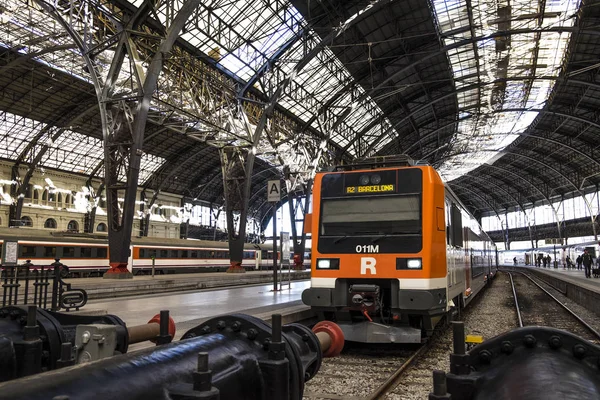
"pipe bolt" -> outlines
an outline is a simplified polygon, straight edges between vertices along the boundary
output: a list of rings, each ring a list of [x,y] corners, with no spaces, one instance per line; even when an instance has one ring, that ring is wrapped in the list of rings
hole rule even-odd
[[[217,322],[217,325],[216,325],[219,330],[222,330],[226,328],[226,324],[225,321],[221,320]]]
[[[511,342],[509,341],[505,341],[501,343],[501,352],[508,355],[509,354],[511,354],[514,350],[514,348]]]
[[[488,364],[490,363],[492,358],[492,354],[487,350],[481,350],[483,351],[479,352],[479,357],[482,363]]]
[[[266,338],[263,342],[263,348],[264,350],[268,350],[269,346],[270,342],[271,344],[271,340],[270,338]]]
[[[535,346],[537,342],[537,339],[532,335],[529,334],[525,336],[525,344],[526,346],[531,348]]]
[[[308,334],[304,333],[302,336],[302,340],[305,342],[308,342],[310,340],[310,336]]]
[[[208,326],[204,326],[201,330],[201,334],[207,334],[211,332],[211,330],[210,326],[206,325]]]
[[[559,336],[553,335],[549,340],[549,346],[553,349],[559,349],[562,345],[562,340]]]
[[[584,345],[578,344],[576,345],[575,345],[573,349],[573,353],[575,357],[580,359],[584,357],[586,353],[586,348]]]
[[[232,325],[232,330],[235,332],[239,332],[241,329],[241,323],[238,321],[234,321]]]
[[[255,340],[258,335],[258,331],[253,328],[252,328],[248,330],[247,335],[248,339],[251,340]]]

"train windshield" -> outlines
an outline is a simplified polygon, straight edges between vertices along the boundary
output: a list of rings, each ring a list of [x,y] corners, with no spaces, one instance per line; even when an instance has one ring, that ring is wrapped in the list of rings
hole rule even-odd
[[[370,197],[345,199],[323,199],[321,216],[320,231],[321,236],[347,236],[421,234],[421,202],[420,195]]]

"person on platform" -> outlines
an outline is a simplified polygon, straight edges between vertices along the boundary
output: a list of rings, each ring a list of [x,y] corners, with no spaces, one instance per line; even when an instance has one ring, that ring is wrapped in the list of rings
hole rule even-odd
[[[591,268],[593,261],[591,254],[589,254],[587,249],[585,249],[582,258],[582,263],[585,269],[585,274],[586,278],[591,278]]]
[[[514,256],[513,260],[515,267],[517,264],[517,258],[515,257]]]
[[[581,270],[582,268],[582,255],[579,255],[576,259],[577,266],[577,270]]]
[[[570,257],[567,255],[565,260],[566,264],[566,268],[571,269],[572,264],[571,261]]]

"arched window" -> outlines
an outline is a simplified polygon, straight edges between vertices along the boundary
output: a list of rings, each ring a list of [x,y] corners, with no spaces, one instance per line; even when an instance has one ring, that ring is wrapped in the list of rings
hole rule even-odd
[[[106,232],[107,230],[107,225],[105,223],[102,223],[98,224],[96,231],[99,232]]]
[[[56,229],[57,227],[57,225],[56,220],[55,220],[52,218],[48,218],[45,222],[44,224],[44,228],[52,229]]]
[[[34,204],[38,204],[39,202],[39,191],[34,189],[33,192],[33,200]]]
[[[27,216],[22,216],[21,221],[22,226],[31,227],[33,226],[33,223],[31,218]]]
[[[43,191],[42,196],[42,202],[47,202],[48,198],[48,191],[47,189]]]
[[[78,232],[79,230],[78,222],[74,220],[72,220],[68,223],[67,228],[67,230],[70,232]]]
[[[72,199],[71,201],[72,196],[69,194],[68,193],[65,197],[65,202],[64,206],[66,207],[70,207],[72,203]]]
[[[58,193],[58,202],[59,204],[57,205],[62,206],[62,204],[63,198],[62,193]]]

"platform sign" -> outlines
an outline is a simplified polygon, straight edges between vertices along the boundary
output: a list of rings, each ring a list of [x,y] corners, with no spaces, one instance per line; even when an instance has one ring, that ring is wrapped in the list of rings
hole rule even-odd
[[[287,232],[281,232],[281,252],[282,256],[281,261],[282,265],[289,266],[290,264],[290,240],[289,233]]]
[[[3,243],[2,256],[2,265],[7,266],[17,265],[18,257],[18,241],[6,241]]]
[[[279,202],[281,199],[280,180],[269,180],[268,183],[267,190],[267,194],[268,198],[267,199],[268,202]]]

